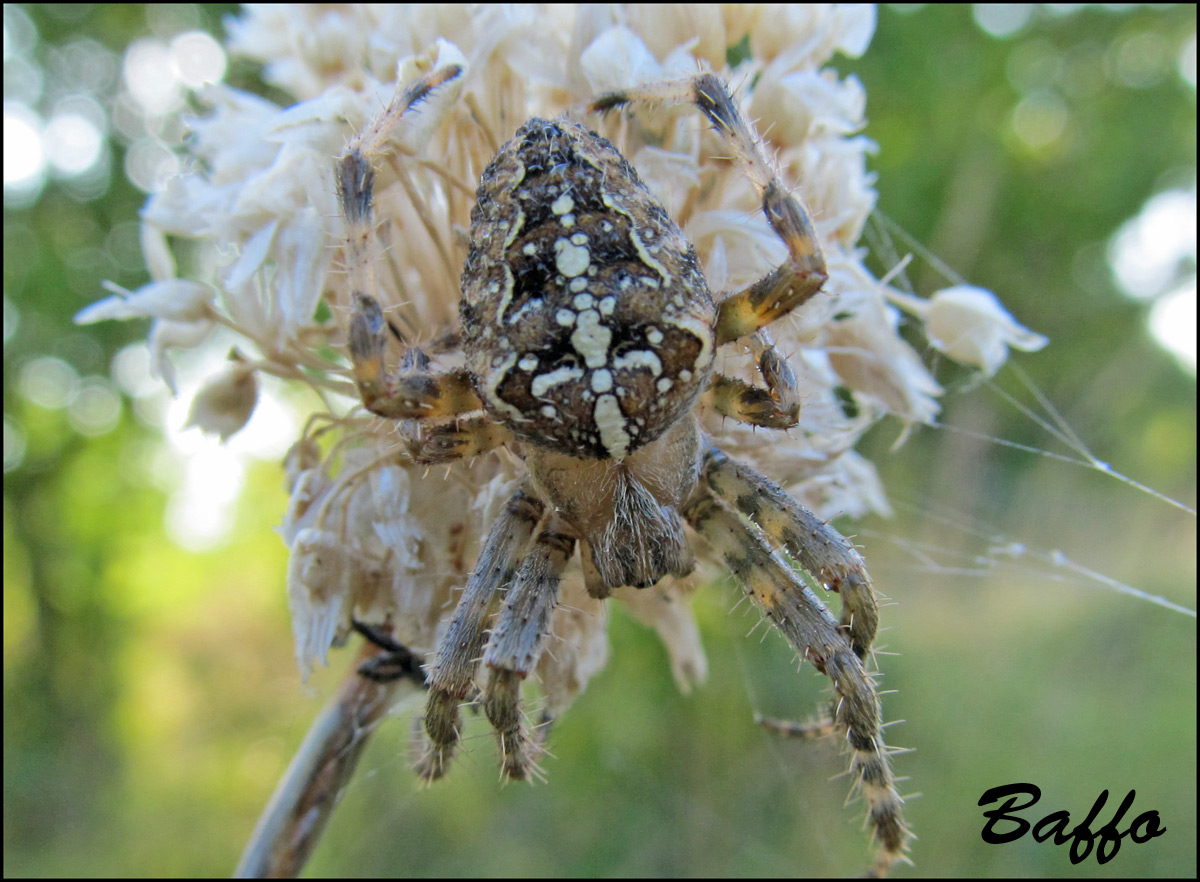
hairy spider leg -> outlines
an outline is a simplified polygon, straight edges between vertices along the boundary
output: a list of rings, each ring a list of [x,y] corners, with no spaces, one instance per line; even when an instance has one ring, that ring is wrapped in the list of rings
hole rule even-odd
[[[755,356],[758,369],[772,395],[779,411],[794,425],[798,422],[801,405],[797,380],[789,362],[775,347],[773,337],[765,326],[747,338],[751,349]]]
[[[428,359],[421,350],[414,347],[406,350],[401,369],[394,375],[388,375],[384,366],[384,354],[391,333],[379,304],[374,298],[355,291],[355,311],[351,319],[348,342],[356,380],[364,406],[377,415],[394,419],[419,419],[449,417],[482,409],[482,405],[475,392],[468,372],[460,370],[437,374],[430,371]]]
[[[511,496],[491,528],[447,630],[440,640],[433,664],[428,673],[430,693],[423,723],[430,742],[428,752],[418,765],[418,771],[425,780],[437,779],[445,773],[461,734],[460,702],[476,689],[475,677],[488,637],[488,625],[496,611],[502,594],[516,574],[534,531],[545,510],[544,504],[524,488]]]
[[[715,372],[703,394],[703,401],[721,415],[749,425],[775,429],[787,429],[797,425],[799,408],[789,412],[781,410],[778,402],[769,390],[760,388],[735,378]]]
[[[355,380],[365,408],[383,417],[406,420],[431,420],[454,417],[483,409],[468,372],[461,370],[439,373],[430,370],[428,357],[417,347],[406,347],[399,372],[390,376],[384,364],[389,332],[399,338],[399,332],[386,321],[376,295],[378,287],[375,268],[381,254],[375,230],[374,205],[375,158],[386,148],[388,137],[403,117],[437,88],[461,75],[462,67],[453,65],[428,73],[406,87],[398,85],[389,103],[358,135],[351,139],[335,167],[338,198],[345,225],[344,255],[354,310],[349,327],[349,348]],[[449,429],[433,425],[410,446],[415,462],[438,463],[476,455],[501,443],[503,435],[490,429],[490,423],[480,418]]]
[[[869,806],[869,821],[881,847],[875,870],[881,873],[902,856],[909,836],[881,732],[880,707],[873,680],[863,665],[877,626],[874,595],[860,558],[847,541],[763,477],[710,449],[704,455],[699,484],[681,512],[695,531],[706,537],[758,606],[800,654],[831,679],[837,696],[832,724],[853,747],[851,771]],[[461,734],[459,703],[476,689],[497,737],[507,778],[536,776],[537,743],[526,734],[520,696],[521,682],[537,664],[559,596],[561,576],[578,539],[533,496],[532,484],[515,493],[490,533],[429,674],[431,694],[424,722],[431,746],[420,773],[428,779],[442,775]],[[473,376],[464,371],[435,372],[421,349],[407,346],[395,376],[386,373],[384,358],[388,326],[378,302],[374,271],[378,250],[373,217],[374,158],[382,152],[390,132],[407,111],[462,71],[454,65],[431,73],[406,88],[398,87],[391,102],[350,144],[337,166],[338,191],[347,230],[345,253],[355,311],[349,332],[354,375],[367,409],[399,420],[416,462],[448,462],[480,453],[509,440],[508,430],[483,415]],[[799,396],[795,376],[772,342],[767,326],[817,294],[826,278],[825,262],[809,217],[799,200],[789,194],[723,82],[712,74],[604,95],[590,106],[598,112],[636,101],[690,100],[726,141],[758,190],[769,224],[788,250],[788,259],[765,277],[724,299],[716,309],[713,339],[717,346],[747,337],[767,390],[728,378],[715,378],[707,395],[720,412],[753,424],[787,429],[799,419]],[[838,623],[793,568],[793,561],[843,597],[843,620]],[[585,554],[584,569],[594,583],[601,562]],[[474,680],[481,660],[491,671],[481,691]]]
[[[418,424],[404,431],[406,447],[413,461],[419,464],[444,464],[471,458],[503,445],[512,435],[502,426],[482,414],[449,422],[433,424]]]
[[[492,671],[483,693],[483,708],[494,729],[501,753],[502,770],[508,779],[523,780],[537,773],[536,758],[537,748],[526,733],[520,699],[521,682],[536,665],[550,629],[551,616],[558,601],[562,573],[574,551],[575,538],[558,531],[552,522],[540,531],[506,595],[484,652],[484,662]]]
[[[898,793],[881,732],[881,709],[872,679],[831,614],[782,558],[759,527],[746,521],[727,503],[702,486],[686,507],[685,515],[690,525],[710,543],[759,609],[784,636],[801,657],[809,660],[831,680],[837,697],[834,722],[839,732],[844,732],[853,752],[850,771],[868,804],[868,820],[880,846],[875,871],[882,876],[895,861],[903,859],[908,835],[902,816],[902,799]]]
[[[718,302],[715,329],[717,346],[754,334],[751,344],[768,387],[769,399],[744,382],[714,376],[709,400],[720,413],[751,424],[783,429],[797,424],[799,403],[794,376],[775,350],[769,336],[761,333],[766,325],[787,314],[817,293],[827,279],[825,260],[809,216],[798,198],[789,192],[768,158],[761,142],[744,119],[722,78],[712,74],[699,74],[693,77],[632,88],[600,96],[588,105],[588,110],[601,112],[635,102],[691,101],[726,141],[760,193],[768,222],[789,252],[785,262],[763,278]]]
[[[758,369],[766,384],[765,390],[735,378],[715,372],[703,394],[705,403],[722,415],[746,424],[775,429],[788,429],[798,425],[801,406],[796,376],[789,363],[775,348],[773,340],[765,327],[748,336],[750,347],[755,356]]]
[[[735,461],[715,447],[708,450],[702,467],[707,484],[720,498],[733,505],[762,529],[773,542],[781,546],[821,586],[839,593],[842,600],[842,613],[839,627],[845,632],[856,655],[865,660],[871,649],[878,627],[878,616],[875,592],[864,561],[854,546],[836,530],[794,499],[778,485],[746,465]]]

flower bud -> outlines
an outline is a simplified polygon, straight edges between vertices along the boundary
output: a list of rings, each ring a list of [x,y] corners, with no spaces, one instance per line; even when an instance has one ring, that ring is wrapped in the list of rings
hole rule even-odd
[[[195,426],[208,433],[219,435],[223,442],[245,426],[251,416],[257,402],[258,390],[254,369],[243,363],[237,363],[221,373],[209,379],[197,394],[193,401],[185,428]]]
[[[925,317],[926,335],[933,345],[958,362],[979,367],[988,375],[993,375],[1006,360],[1009,345],[1025,351],[1036,351],[1048,344],[1048,338],[1030,331],[1015,321],[992,292],[971,285],[959,285],[936,292],[930,300]]]

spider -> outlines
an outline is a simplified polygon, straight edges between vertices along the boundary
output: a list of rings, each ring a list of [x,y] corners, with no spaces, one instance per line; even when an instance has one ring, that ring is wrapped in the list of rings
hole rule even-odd
[[[625,585],[643,588],[692,571],[696,562],[685,526],[708,543],[790,645],[831,679],[836,694],[829,727],[843,734],[852,749],[851,773],[867,802],[870,822],[880,845],[879,872],[903,855],[908,835],[881,730],[880,702],[865,664],[878,626],[876,598],[862,558],[847,540],[764,476],[726,456],[699,428],[695,410],[703,403],[735,421],[782,430],[798,423],[799,399],[795,377],[772,343],[768,326],[819,293],[826,277],[824,257],[806,211],[778,176],[723,80],[711,73],[600,95],[586,109],[597,113],[641,102],[688,101],[704,115],[759,191],[767,221],[788,250],[784,264],[743,290],[714,299],[691,244],[612,143],[569,118],[528,120],[481,173],[461,279],[460,334],[442,342],[461,345],[464,368],[440,371],[386,319],[374,294],[373,162],[394,125],[435,90],[463,72],[451,65],[413,81],[350,144],[334,170],[346,229],[346,263],[354,304],[348,335],[354,377],[365,408],[398,422],[410,456],[419,464],[450,463],[505,446],[525,464],[525,477],[493,524],[427,674],[429,695],[423,723],[431,746],[418,771],[429,780],[444,775],[461,735],[460,704],[476,696],[496,734],[504,775],[515,780],[534,775],[539,746],[525,725],[520,688],[542,652],[564,569],[578,548],[585,586],[598,599]],[[762,388],[714,372],[714,350],[739,341],[749,343],[763,380]],[[796,565],[842,598],[842,615],[836,620],[797,574]],[[404,349],[397,371],[384,367],[391,335]]]

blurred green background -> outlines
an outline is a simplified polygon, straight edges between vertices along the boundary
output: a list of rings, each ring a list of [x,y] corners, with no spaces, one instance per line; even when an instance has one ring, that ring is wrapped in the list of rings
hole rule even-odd
[[[182,421],[121,352],[146,334],[144,323],[72,326],[71,315],[101,295],[100,280],[143,284],[136,221],[149,156],[179,132],[138,128],[122,83],[122,58],[134,41],[202,30],[219,35],[225,7],[5,7],[4,430],[4,875],[221,875],[230,873],[259,812],[348,656],[302,687],[295,672],[284,593],[285,548],[273,531],[286,504],[278,462],[249,458],[242,490],[202,551],[184,548],[167,526],[189,476],[186,461],[162,442],[162,420]],[[884,610],[886,712],[891,742],[916,749],[895,759],[910,793],[916,867],[897,876],[1196,876],[1196,618],[1109,589],[1111,580],[1195,609],[1195,516],[1104,474],[987,438],[1080,458],[1000,393],[1034,404],[1011,367],[990,384],[942,362],[946,429],[919,428],[898,448],[899,424],[881,423],[862,448],[879,466],[897,513],[841,527],[865,547],[877,585],[896,602]],[[834,63],[865,82],[882,213],[965,278],[996,291],[1020,322],[1052,339],[1050,347],[1016,362],[1100,461],[1184,504],[1195,506],[1195,366],[1175,358],[1147,330],[1165,292],[1191,280],[1191,307],[1164,322],[1195,322],[1195,7],[884,7],[867,57]],[[860,806],[843,808],[845,760],[830,746],[781,742],[754,727],[753,714],[805,716],[825,687],[776,637],[744,639],[753,622],[727,582],[704,587],[696,601],[712,665],[708,684],[689,697],[676,692],[661,645],[619,609],[611,610],[612,661],[554,730],[548,785],[499,787],[486,727],[470,722],[471,750],[447,781],[421,791],[407,767],[408,714],[381,728],[310,866],[313,875],[456,875],[853,875],[868,865]],[[982,843],[981,792],[1020,780],[1043,788],[1030,820],[1066,807],[1080,821],[1102,789],[1112,793],[1102,824],[1129,789],[1138,791],[1132,813],[1157,809],[1167,834],[1143,846],[1126,841],[1112,862],[1071,865],[1064,846]],[[10,189],[11,101],[48,119],[72,110],[106,134],[100,162],[83,173],[53,166],[43,182]],[[1191,192],[1191,221],[1126,227],[1157,194]],[[885,221],[873,244],[879,273],[913,248]],[[1143,248],[1124,264],[1141,298],[1123,293],[1109,257],[1141,235]],[[1181,224],[1192,251],[1154,276],[1152,264]],[[924,295],[948,282],[919,255],[906,277]],[[234,61],[225,80],[252,87],[256,71]]]

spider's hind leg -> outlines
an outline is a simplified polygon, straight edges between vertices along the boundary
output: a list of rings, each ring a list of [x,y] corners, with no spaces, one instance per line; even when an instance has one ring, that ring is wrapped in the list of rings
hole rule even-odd
[[[847,634],[856,655],[864,661],[869,653],[878,628],[877,602],[872,583],[861,555],[839,532],[794,499],[775,483],[744,464],[732,460],[717,448],[711,448],[706,455],[703,467],[706,483],[719,497],[734,506],[756,524],[822,586],[839,593],[842,601],[842,613],[839,627]]]
[[[766,618],[782,633],[796,651],[831,679],[836,695],[834,725],[844,734],[853,751],[850,770],[868,805],[868,819],[880,847],[875,872],[881,874],[903,857],[909,835],[903,819],[902,806],[881,731],[881,709],[875,685],[846,632],[779,553],[773,549],[765,531],[743,519],[730,504],[717,497],[705,481],[684,509],[689,524],[711,544]],[[724,456],[713,450],[708,457],[706,478],[716,461],[718,485],[724,476],[720,467]]]
[[[425,780],[439,779],[445,772],[461,735],[460,704],[475,688],[475,674],[488,637],[488,628],[504,589],[513,580],[544,509],[543,504],[529,492],[518,490],[509,500],[492,526],[447,630],[440,640],[434,662],[428,672],[430,694],[423,725],[431,743],[417,770]]]
[[[541,530],[508,591],[484,653],[484,662],[492,671],[484,690],[483,703],[485,712],[493,726],[501,752],[502,768],[508,779],[523,780],[536,773],[536,746],[527,734],[520,702],[521,682],[536,667],[559,595],[561,575],[574,550],[575,539],[555,530],[552,524]]]

